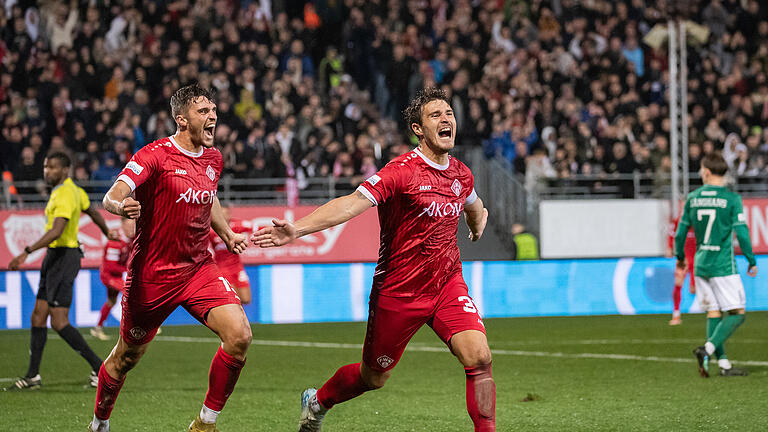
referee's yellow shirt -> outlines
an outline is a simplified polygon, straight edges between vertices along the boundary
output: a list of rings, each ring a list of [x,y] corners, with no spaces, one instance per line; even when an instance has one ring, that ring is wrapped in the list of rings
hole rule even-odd
[[[48,247],[55,248],[60,247],[75,248],[79,247],[79,242],[77,238],[79,227],[80,214],[89,208],[90,204],[88,197],[85,191],[74,183],[71,178],[67,178],[63,183],[52,190],[50,198],[45,208],[46,222],[46,231],[50,230],[53,226],[53,222],[55,218],[60,217],[68,219],[67,224],[61,236],[49,244]]]

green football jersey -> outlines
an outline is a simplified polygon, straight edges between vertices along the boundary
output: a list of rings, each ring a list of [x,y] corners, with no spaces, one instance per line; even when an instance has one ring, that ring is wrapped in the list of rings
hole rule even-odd
[[[684,257],[683,246],[688,228],[692,227],[696,237],[697,249],[695,256],[694,275],[707,278],[727,276],[738,273],[735,262],[734,255],[733,233],[736,232],[742,251],[752,267],[755,263],[741,197],[723,186],[705,185],[689,194],[679,223],[675,241],[678,258]]]

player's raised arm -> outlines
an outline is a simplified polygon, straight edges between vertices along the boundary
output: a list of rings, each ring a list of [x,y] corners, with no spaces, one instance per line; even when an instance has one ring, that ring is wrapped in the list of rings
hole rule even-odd
[[[246,235],[237,233],[233,231],[223,214],[221,205],[218,198],[214,198],[214,199],[211,211],[211,227],[227,246],[228,250],[233,253],[240,254],[248,247],[248,239]]]
[[[291,242],[297,238],[341,224],[353,218],[373,206],[372,202],[359,191],[355,191],[351,194],[332,200],[318,208],[309,215],[293,223],[286,220],[273,219],[274,226],[260,229],[251,236],[252,243],[263,248],[281,246]]]
[[[105,195],[102,202],[105,209],[109,212],[113,214],[126,217],[132,219],[138,219],[141,211],[141,204],[130,196],[132,192],[131,188],[125,181],[118,179]]]

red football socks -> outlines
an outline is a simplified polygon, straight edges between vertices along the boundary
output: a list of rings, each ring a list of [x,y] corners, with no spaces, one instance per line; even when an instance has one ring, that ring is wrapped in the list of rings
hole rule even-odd
[[[239,360],[225,352],[220,346],[212,361],[209,373],[209,385],[204,404],[208,408],[215,411],[221,411],[232,392],[238,379],[245,362],[244,360]]]
[[[466,379],[466,397],[467,409],[475,427],[475,432],[491,432],[495,431],[495,412],[496,390],[491,371],[491,364],[472,367],[465,367]]]
[[[674,311],[678,312],[680,311],[681,297],[681,290],[682,286],[680,285],[676,285],[674,286],[673,295],[673,299]]]
[[[107,303],[105,303],[101,309],[100,316],[97,326],[102,327],[107,318],[112,307]]]
[[[330,409],[336,404],[355,398],[370,389],[363,381],[360,371],[361,363],[356,363],[343,366],[317,391],[317,400],[323,408]]]
[[[105,420],[109,419],[117,397],[123,385],[124,380],[118,380],[110,376],[102,364],[98,373],[98,383],[95,410],[95,417],[101,420]]]

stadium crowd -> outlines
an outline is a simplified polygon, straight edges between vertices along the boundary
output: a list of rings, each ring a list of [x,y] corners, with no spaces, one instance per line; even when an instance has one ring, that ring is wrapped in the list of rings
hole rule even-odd
[[[173,90],[194,80],[217,90],[219,121],[215,139],[225,158],[225,175],[235,178],[296,177],[301,188],[309,177],[334,176],[355,185],[413,143],[399,114],[419,87],[439,85],[450,94],[463,146],[482,146],[487,156],[501,155],[533,189],[550,179],[600,173],[669,172],[669,123],[665,97],[668,86],[667,45],[643,42],[655,24],[665,24],[668,1],[490,0],[369,0],[273,2],[267,0],[73,1],[69,2],[6,0],[0,19],[0,164],[4,181],[40,181],[44,155],[51,150],[67,150],[75,154],[75,179],[113,180],[131,154],[154,139],[172,134],[176,128],[166,103]],[[695,1],[691,20],[708,29],[707,40],[689,48],[690,170],[697,171],[702,155],[720,148],[737,175],[768,174],[768,52],[768,6],[755,0]]]

